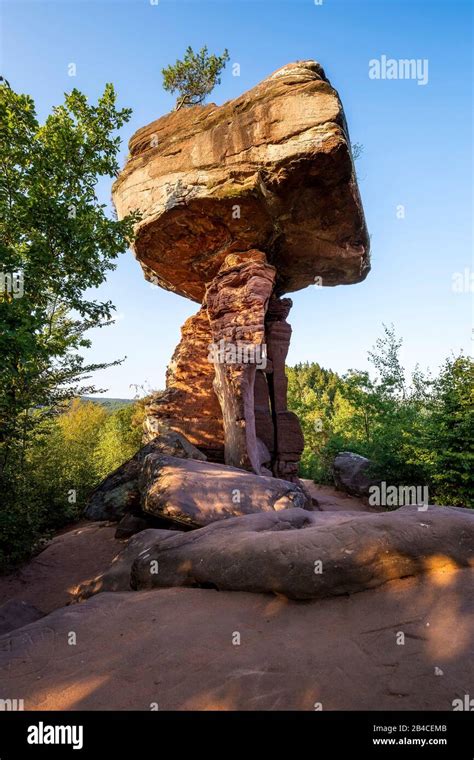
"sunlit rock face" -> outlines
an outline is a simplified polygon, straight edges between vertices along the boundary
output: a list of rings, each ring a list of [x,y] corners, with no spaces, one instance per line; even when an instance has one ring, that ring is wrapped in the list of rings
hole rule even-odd
[[[130,159],[113,187],[113,198],[120,218],[136,208],[141,212],[134,249],[147,278],[152,278],[162,287],[201,302],[206,284],[213,279],[229,253],[255,248],[266,252],[269,263],[277,268],[276,290],[279,295],[309,286],[317,275],[325,285],[349,284],[363,281],[369,270],[369,242],[354,171],[349,138],[341,101],[316,61],[302,61],[284,66],[251,90],[219,107],[212,104],[184,109],[169,114],[141,129],[130,139]]]
[[[200,449],[213,461],[224,461],[224,435],[221,408],[213,388],[214,374],[214,364],[209,361],[210,345],[212,341],[212,335],[206,309],[202,308],[186,321],[181,329],[181,339],[174,352],[166,374],[166,390],[152,395],[146,408],[145,427],[145,443],[159,436],[163,425],[185,436],[189,442]]]
[[[135,210],[140,212],[133,249],[149,281],[200,303],[202,309],[183,326],[181,341],[168,369],[166,390],[150,400],[145,423],[146,440],[154,439],[161,423],[184,436],[211,460],[295,482],[304,442],[298,418],[287,409],[285,367],[292,329],[286,320],[293,302],[283,295],[315,283],[328,286],[361,282],[369,271],[369,242],[356,180],[346,122],[339,97],[316,61],[302,61],[286,65],[249,91],[219,107],[213,104],[174,111],[139,130],[130,140],[130,156],[112,191],[119,218]]]

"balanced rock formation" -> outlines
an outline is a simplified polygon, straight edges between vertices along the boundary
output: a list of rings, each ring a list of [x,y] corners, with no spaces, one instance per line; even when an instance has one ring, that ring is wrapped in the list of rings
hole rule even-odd
[[[277,271],[277,295],[307,287],[318,275],[326,286],[361,282],[368,272],[368,237],[354,171],[347,126],[338,93],[331,86],[321,66],[316,61],[300,61],[281,68],[251,90],[219,107],[212,104],[192,107],[170,113],[139,130],[129,141],[130,159],[112,188],[119,218],[137,208],[143,216],[137,226],[134,251],[148,278],[165,288],[202,303],[206,288],[230,253],[259,249],[265,252]]]
[[[317,282],[329,286],[361,282],[369,272],[369,242],[356,180],[346,122],[339,97],[316,61],[302,61],[284,66],[247,93],[218,107],[213,104],[182,109],[167,115],[142,128],[131,139],[129,161],[113,186],[113,197],[119,219],[131,211],[140,211],[133,248],[148,280],[201,304],[199,312],[187,321],[167,374],[166,390],[150,399],[145,424],[145,441],[154,438],[161,423],[185,437],[212,461],[296,483],[304,440],[297,417],[287,409],[285,365],[292,330],[286,319],[293,302],[283,295]]]

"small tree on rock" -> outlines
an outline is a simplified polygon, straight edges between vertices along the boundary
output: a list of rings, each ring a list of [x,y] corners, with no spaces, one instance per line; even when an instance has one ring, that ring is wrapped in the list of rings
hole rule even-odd
[[[183,60],[177,60],[175,64],[162,69],[164,89],[171,93],[178,92],[175,111],[184,106],[200,105],[220,81],[220,75],[230,57],[226,48],[221,56],[208,55],[207,45],[203,47],[199,53],[195,53],[190,45],[188,46]]]

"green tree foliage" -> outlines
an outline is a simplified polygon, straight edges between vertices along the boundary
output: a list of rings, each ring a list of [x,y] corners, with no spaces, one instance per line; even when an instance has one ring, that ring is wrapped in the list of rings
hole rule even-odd
[[[331,423],[334,413],[334,406],[342,381],[336,373],[322,368],[316,363],[301,363],[293,367],[287,368],[288,384],[288,405],[299,417],[302,427],[305,440],[305,447],[301,462],[302,473],[309,475],[323,481],[327,479],[326,450],[331,433]]]
[[[427,440],[427,447],[431,455],[429,459],[429,468],[436,493],[441,502],[457,506],[474,506],[474,362],[468,357],[460,356],[446,360],[441,372],[434,384],[434,392],[430,402],[430,413]]]
[[[25,502],[24,509],[0,511],[0,566],[26,558],[30,550],[43,537],[49,536],[51,532],[80,518],[87,503],[88,496],[104,477],[136,453],[141,444],[144,409],[144,400],[139,400],[121,407],[110,410],[103,404],[81,399],[63,403],[62,408],[53,415],[41,417],[30,436],[23,465]],[[22,540],[10,541],[11,535],[17,536],[18,525],[26,531]]]
[[[229,59],[229,55],[226,48],[221,56],[209,55],[206,45],[198,53],[194,52],[191,46],[187,47],[183,60],[177,60],[175,64],[162,69],[163,81],[163,86],[166,91],[178,94],[175,110],[179,110],[182,106],[191,106],[203,103],[205,99],[220,82],[220,75]]]
[[[118,170],[117,156],[121,140],[114,134],[130,117],[130,109],[116,110],[114,86],[108,84],[96,106],[88,104],[86,97],[76,89],[66,95],[64,104],[55,108],[43,125],[39,123],[31,96],[15,93],[4,80],[0,85],[0,260],[2,276],[0,302],[0,490],[1,495],[0,534],[2,541],[27,545],[33,542],[41,509],[25,473],[26,455],[35,430],[65,399],[95,391],[93,387],[83,384],[90,372],[109,365],[86,365],[80,352],[90,344],[85,331],[110,323],[113,311],[112,303],[98,301],[84,295],[88,289],[99,286],[131,240],[135,216],[131,215],[120,221],[110,218],[95,194],[98,177],[115,175]],[[21,274],[24,293],[12,292],[4,284],[14,273]]]
[[[396,337],[393,327],[384,327],[384,333],[368,356],[373,368],[372,372],[352,370],[341,377],[314,364],[298,365],[287,370],[289,386],[289,407],[299,415],[305,436],[305,448],[301,465],[301,474],[323,483],[332,481],[331,467],[335,455],[340,451],[349,450],[369,457],[374,464],[374,475],[393,485],[428,485],[431,499],[439,503],[474,507],[473,458],[474,427],[473,422],[473,361],[463,356],[447,361],[437,379],[433,380],[416,369],[408,383],[400,358],[401,341]]]
[[[352,370],[344,376],[341,392],[351,411],[346,417],[344,429],[336,416],[335,423],[336,432],[344,433],[354,450],[369,457],[375,463],[374,474],[393,484],[415,483],[426,484],[426,469],[421,459],[421,439],[418,427],[423,415],[423,395],[419,393],[422,385],[428,390],[429,380],[418,373],[408,384],[400,359],[401,340],[397,339],[393,327],[384,327],[384,336],[377,340],[374,350],[367,353],[374,370],[372,378],[370,373]]]
[[[104,429],[108,422],[108,414],[103,407],[95,403],[73,399],[72,402],[64,404],[64,410],[53,417],[46,417],[35,430],[28,447],[25,468],[32,488],[44,509],[42,528],[55,528],[77,518],[85,505],[88,494],[100,480],[100,461],[96,453],[100,444]]]
[[[143,405],[139,402],[118,409],[111,414],[109,414],[101,433],[96,452],[98,474],[103,478],[113,471],[125,461],[134,455],[140,446],[142,437]]]

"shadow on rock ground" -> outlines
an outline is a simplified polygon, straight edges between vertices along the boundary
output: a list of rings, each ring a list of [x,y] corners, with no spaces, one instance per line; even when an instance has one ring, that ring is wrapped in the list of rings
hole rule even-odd
[[[148,710],[153,702],[162,710],[215,709],[313,710],[318,702],[326,710],[450,710],[453,699],[472,693],[474,672],[472,662],[474,597],[473,570],[459,570],[442,587],[434,576],[390,582],[379,589],[305,604],[267,595],[178,588],[131,593],[103,593],[79,605],[55,611],[47,617],[1,639],[0,692],[25,701],[25,709],[72,710]],[[68,645],[69,632],[76,632],[77,645]]]

